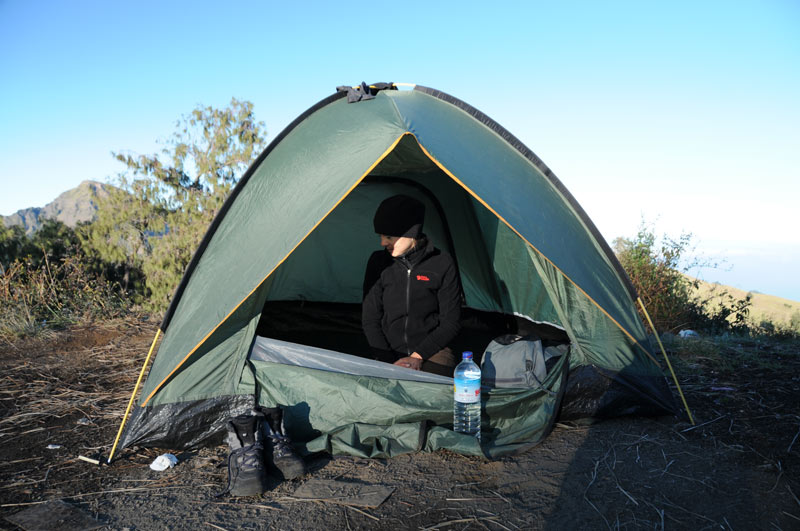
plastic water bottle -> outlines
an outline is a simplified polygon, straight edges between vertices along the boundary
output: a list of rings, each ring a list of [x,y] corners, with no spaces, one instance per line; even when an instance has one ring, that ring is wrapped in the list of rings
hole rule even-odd
[[[481,369],[474,363],[472,352],[467,351],[462,354],[462,360],[455,369],[454,374],[454,431],[473,435],[480,440],[481,405],[480,397],[481,387]]]

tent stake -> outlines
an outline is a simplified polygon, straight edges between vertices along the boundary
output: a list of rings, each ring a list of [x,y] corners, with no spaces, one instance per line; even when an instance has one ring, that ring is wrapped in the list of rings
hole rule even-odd
[[[110,464],[118,443],[135,398],[136,394],[157,341],[161,332],[160,327],[155,336],[147,356],[145,360],[136,383],[120,426],[106,464]]]
[[[675,373],[658,334],[641,298],[640,296],[637,299],[650,326],[653,331],[662,353],[675,383],[684,406],[690,421],[694,427],[695,422]]]

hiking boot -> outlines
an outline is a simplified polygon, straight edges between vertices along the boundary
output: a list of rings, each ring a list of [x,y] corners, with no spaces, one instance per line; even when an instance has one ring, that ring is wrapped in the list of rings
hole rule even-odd
[[[285,432],[283,421],[283,411],[279,408],[262,408],[261,411],[264,415],[266,421],[262,423],[262,428],[265,438],[266,456],[269,467],[284,479],[289,480],[302,476],[306,473],[306,467],[304,462],[295,452],[288,437]]]
[[[264,447],[263,442],[263,436],[260,428],[262,417],[251,415],[242,415],[232,418],[227,422],[228,433],[226,439],[231,450],[228,459],[228,486],[222,494],[229,493],[233,496],[255,496],[265,492],[267,479],[263,456]]]

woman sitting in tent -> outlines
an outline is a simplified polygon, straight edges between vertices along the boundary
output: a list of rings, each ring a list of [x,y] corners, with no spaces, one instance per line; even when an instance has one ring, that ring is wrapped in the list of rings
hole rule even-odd
[[[379,235],[383,250],[374,252],[369,259],[365,273],[362,324],[364,332],[377,360],[413,369],[451,376],[457,360],[448,345],[459,332],[461,292],[457,272],[452,258],[435,247],[422,232],[425,208],[421,202],[409,196],[397,195],[382,201],[374,217],[374,229]]]

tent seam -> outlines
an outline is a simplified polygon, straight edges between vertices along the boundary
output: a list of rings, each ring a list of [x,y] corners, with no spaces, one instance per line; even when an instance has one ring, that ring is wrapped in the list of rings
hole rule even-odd
[[[386,96],[391,103],[393,108],[395,109],[396,115],[401,121],[404,127],[403,128],[407,132],[403,134],[411,134],[413,137],[413,133],[410,132],[403,115],[398,108],[394,98]]]
[[[566,274],[542,252],[531,243],[504,218],[500,215],[487,203],[471,189],[467,186],[429,152],[414,134],[409,132],[415,139],[425,155],[444,172],[494,214],[499,219],[532,248],[535,252],[541,256],[557,271],[573,285],[590,301],[630,339],[645,352],[646,355],[660,367],[656,360],[632,334],[615,319],[579,285]]]
[[[231,191],[217,214],[213,219],[191,259],[175,291],[159,328],[165,333],[181,299],[184,291],[188,285],[188,280],[197,266],[211,240],[219,227],[231,206],[256,170],[266,158],[292,131],[311,115],[330,104],[335,102],[345,96],[344,92],[337,92],[313,105],[280,132],[259,155],[248,168]]]
[[[609,263],[617,273],[622,283],[629,293],[633,303],[638,296],[636,290],[626,272],[605,241],[594,223],[577,200],[550,168],[529,148],[513,134],[480,110],[459,99],[441,91],[420,85],[416,85],[414,90],[450,104],[466,114],[475,120],[512,147],[522,158],[532,163],[556,192],[573,208],[579,219],[589,233],[593,235],[596,244],[600,247]]]

